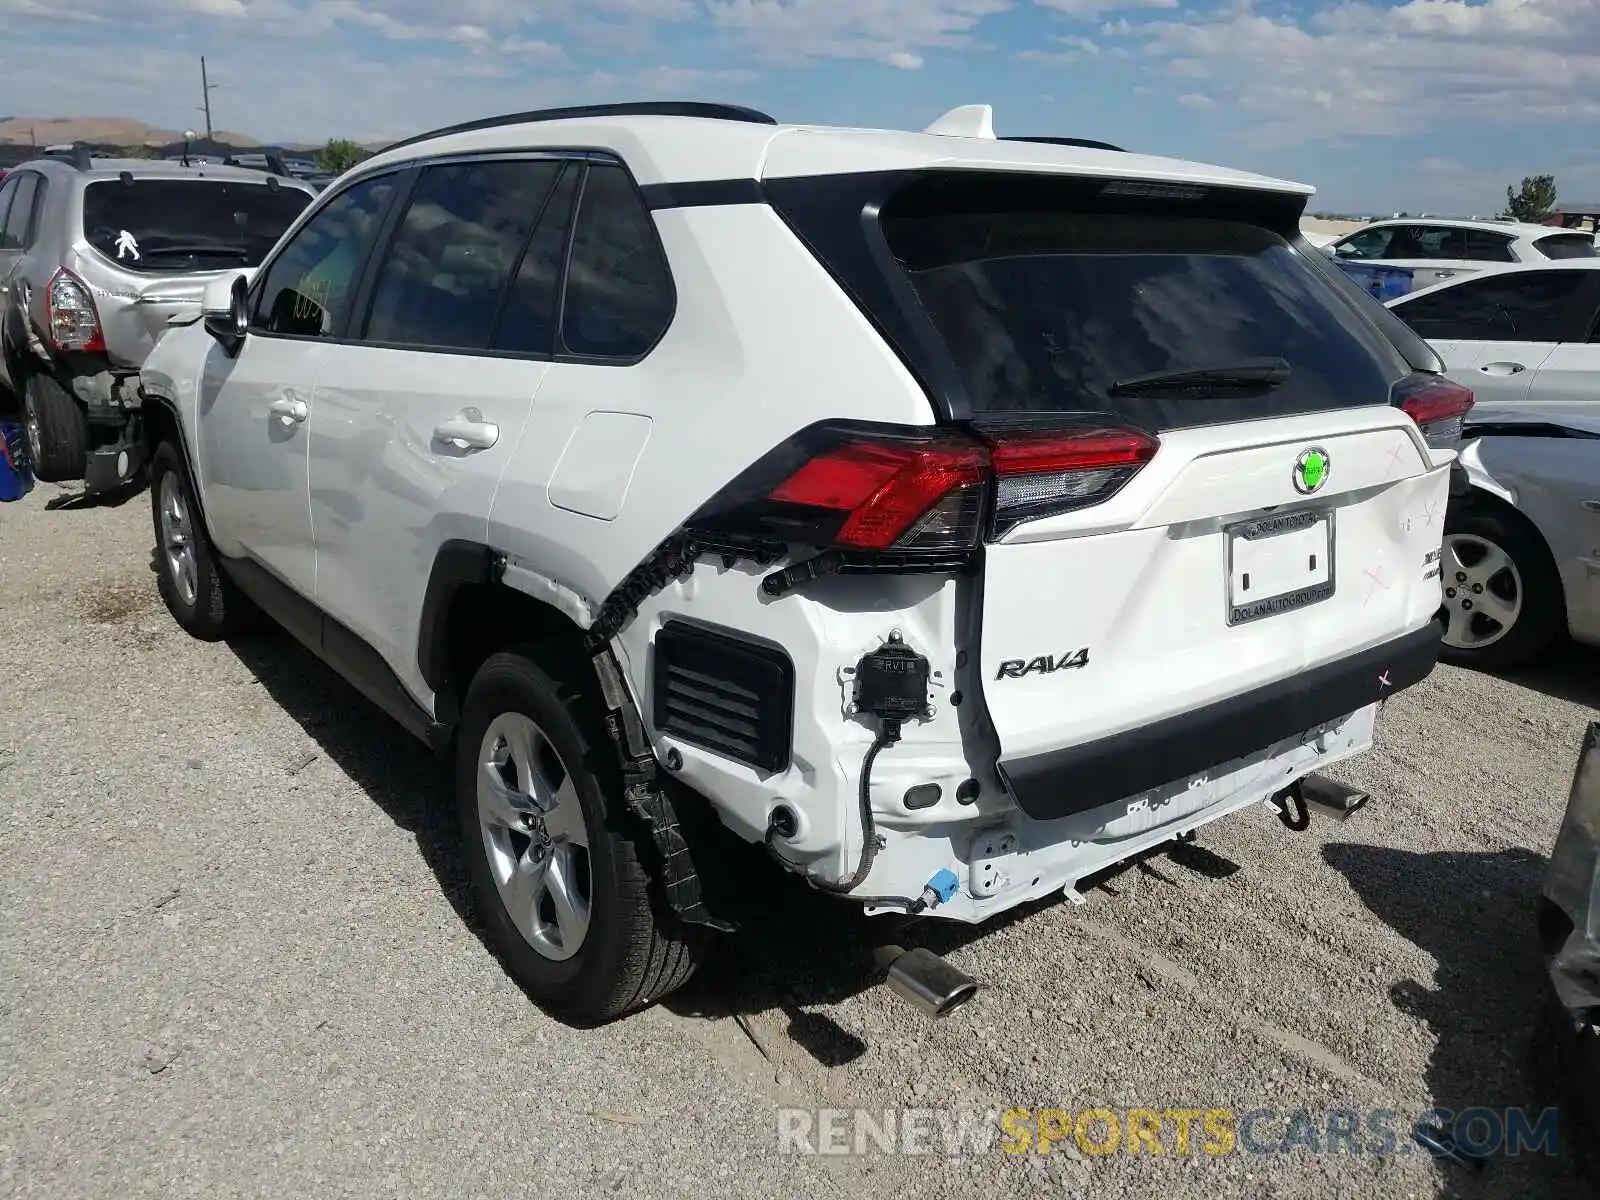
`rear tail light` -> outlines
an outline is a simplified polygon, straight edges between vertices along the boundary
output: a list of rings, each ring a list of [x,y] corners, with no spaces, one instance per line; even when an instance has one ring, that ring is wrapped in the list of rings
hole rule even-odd
[[[70,351],[98,351],[106,349],[96,308],[90,290],[84,282],[63,267],[50,280],[46,293],[46,323],[51,340],[58,349]]]
[[[995,532],[996,537],[1020,522],[1100,503],[1111,496],[1153,457],[1160,444],[1153,436],[1128,428],[1089,429],[999,434],[991,437],[991,459],[996,477]]]
[[[1428,445],[1435,448],[1453,448],[1461,441],[1465,416],[1475,403],[1472,390],[1439,376],[1415,376],[1396,387],[1395,396],[1402,408],[1415,422]]]
[[[1128,428],[1072,427],[1051,430],[979,429],[971,435],[840,424],[813,427],[768,455],[707,503],[688,524],[705,533],[832,549],[846,555],[844,569],[955,565],[966,561],[983,536],[999,537],[1020,522],[1103,503],[1155,455],[1159,442],[1148,434]]]

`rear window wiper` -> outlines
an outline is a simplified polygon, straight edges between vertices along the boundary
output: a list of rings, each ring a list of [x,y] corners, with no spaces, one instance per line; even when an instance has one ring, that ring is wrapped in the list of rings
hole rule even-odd
[[[179,256],[208,255],[249,257],[249,250],[245,247],[236,245],[213,243],[174,243],[142,247],[143,256],[175,255]]]
[[[1141,393],[1206,388],[1270,390],[1286,382],[1292,373],[1290,365],[1283,358],[1265,357],[1224,364],[1198,366],[1132,376],[1113,383],[1106,391],[1111,396],[1133,395]]]

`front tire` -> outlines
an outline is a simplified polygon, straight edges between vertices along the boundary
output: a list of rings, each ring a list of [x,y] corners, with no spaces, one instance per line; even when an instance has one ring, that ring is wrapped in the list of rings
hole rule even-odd
[[[177,447],[169,440],[160,445],[150,461],[150,491],[156,546],[158,589],[169,612],[188,633],[203,641],[219,641],[237,628],[243,606],[242,598],[232,593],[220,572],[193,491],[186,466]]]
[[[1549,550],[1536,528],[1514,508],[1473,498],[1447,518],[1442,555],[1442,581],[1448,625],[1439,657],[1448,664],[1484,669],[1502,669],[1527,663],[1546,651],[1565,630],[1565,600],[1560,576]]]
[[[456,785],[458,819],[475,894],[491,944],[510,973],[539,1005],[577,1024],[598,1024],[650,1003],[685,983],[698,965],[702,940],[656,902],[642,861],[651,838],[641,821],[623,807],[620,771],[613,746],[584,694],[551,678],[524,652],[490,657],[472,680],[458,731]]]
[[[80,482],[85,475],[89,437],[86,415],[76,400],[51,376],[35,372],[28,375],[23,385],[23,401],[25,434],[35,476],[45,482]]]

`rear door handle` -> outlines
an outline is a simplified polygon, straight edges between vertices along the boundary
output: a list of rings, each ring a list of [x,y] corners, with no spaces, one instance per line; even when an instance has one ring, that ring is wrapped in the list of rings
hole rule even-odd
[[[481,412],[474,407],[464,410],[454,418],[437,425],[433,433],[436,439],[464,450],[482,450],[491,448],[497,443],[499,434],[498,425],[484,421]]]
[[[281,418],[287,424],[299,423],[306,420],[309,412],[306,402],[295,397],[290,393],[270,403],[269,410]]]
[[[1502,361],[1488,363],[1481,366],[1477,369],[1486,375],[1498,376],[1507,376],[1519,374],[1526,370],[1525,365],[1517,362]]]

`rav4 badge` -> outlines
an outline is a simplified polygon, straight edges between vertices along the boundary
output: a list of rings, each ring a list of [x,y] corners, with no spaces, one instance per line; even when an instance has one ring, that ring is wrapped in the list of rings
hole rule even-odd
[[[1295,488],[1300,494],[1309,495],[1319,491],[1327,480],[1331,463],[1328,453],[1320,447],[1312,447],[1301,452],[1295,462],[1292,479]]]

